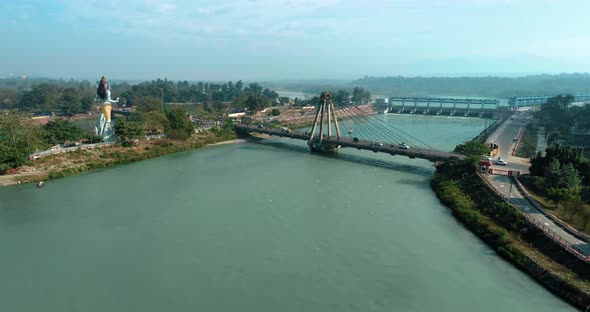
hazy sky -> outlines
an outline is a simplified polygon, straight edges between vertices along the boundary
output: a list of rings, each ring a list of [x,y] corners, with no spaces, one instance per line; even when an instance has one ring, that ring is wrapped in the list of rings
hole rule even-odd
[[[182,0],[178,1],[126,0],[91,1],[87,0],[0,0],[0,77],[8,73],[69,78],[95,78],[104,75],[113,79],[151,79],[160,78],[196,80],[343,79],[359,78],[365,75],[382,76],[407,75],[472,75],[495,74],[507,75],[537,73],[590,72],[590,1],[496,0],[377,0],[373,1],[343,0]]]

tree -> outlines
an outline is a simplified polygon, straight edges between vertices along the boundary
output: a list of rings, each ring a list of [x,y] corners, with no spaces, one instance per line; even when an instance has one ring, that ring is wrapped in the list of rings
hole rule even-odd
[[[270,106],[270,100],[267,98],[261,95],[257,94],[250,94],[248,96],[244,102],[245,106],[251,111],[254,111],[263,109]]]
[[[560,186],[570,189],[575,188],[579,188],[581,183],[581,179],[578,173],[574,168],[572,164],[570,163],[563,166],[560,175]]]
[[[559,160],[553,159],[549,165],[546,171],[545,176],[545,184],[547,188],[560,189],[567,189],[580,188],[581,180],[580,176],[571,163],[561,166]]]
[[[41,145],[38,135],[34,127],[26,122],[26,118],[24,116],[16,114],[0,114],[0,174],[9,169],[17,168],[26,162],[29,154],[36,148],[34,147]]]
[[[560,188],[560,184],[561,174],[560,169],[561,165],[559,161],[560,160],[554,159],[549,163],[549,165],[545,170],[545,183],[547,188],[553,188],[555,189]]]
[[[251,95],[260,95],[262,94],[263,88],[259,85],[256,83],[250,83],[248,87],[244,89],[244,92]]]
[[[352,102],[359,104],[364,104],[369,102],[371,98],[371,96],[370,92],[360,87],[356,87],[353,89]]]
[[[277,108],[273,108],[271,112],[272,116],[279,116],[280,114],[280,110]]]
[[[569,202],[576,201],[580,201],[580,188],[569,188],[571,189],[563,188],[550,188],[546,190],[548,198],[555,203],[556,209],[560,203],[564,203],[564,213],[567,213],[568,207]],[[575,211],[575,208],[570,215],[570,219],[572,218]]]
[[[4,87],[0,87],[0,108],[7,108],[9,109],[17,106],[19,99],[20,95],[17,89],[15,88]]]
[[[333,95],[334,104],[337,106],[343,106],[348,105],[350,100],[349,99],[350,95],[347,91],[340,89]]]
[[[57,106],[58,99],[61,97],[62,88],[54,84],[44,83],[33,86],[32,90],[24,92],[18,107],[24,108],[47,111],[53,111]]]
[[[131,145],[134,140],[142,138],[145,134],[144,125],[140,122],[132,121],[128,122],[123,118],[118,118],[115,123],[114,130],[115,134],[118,138],[120,140],[125,144]]]
[[[52,145],[59,144],[63,144],[67,141],[76,141],[81,139],[85,137],[85,132],[80,128],[71,122],[67,120],[63,119],[57,119],[53,121],[50,121],[42,127],[43,131],[42,135],[44,140],[48,144]]]
[[[571,126],[570,120],[574,119],[568,113],[570,104],[574,101],[574,96],[567,94],[569,95],[559,95],[548,99],[546,103],[542,106],[538,116],[540,116],[541,122],[545,124],[549,129],[566,129]]]
[[[167,116],[163,112],[157,111],[149,111],[151,112],[144,113],[143,116],[145,128],[146,131],[151,134],[158,133],[163,133],[164,129],[165,129],[169,126],[169,122]]]
[[[92,110],[93,98],[92,98],[89,96],[83,96],[80,100],[81,106],[81,110],[84,112],[88,112]]]
[[[543,156],[541,151],[538,151],[536,156],[531,158],[530,161],[531,165],[529,169],[531,176],[533,176],[544,177],[544,173],[545,169],[544,164],[545,160]]]
[[[17,168],[26,162],[28,157],[29,153],[26,149],[23,148],[13,147],[0,141],[0,174],[2,174],[7,170]]]
[[[468,141],[463,144],[457,145],[455,148],[454,152],[462,154],[468,156],[478,156],[485,155],[489,154],[490,150],[488,146],[479,142],[475,141]]]
[[[180,108],[175,107],[170,110],[167,115],[167,118],[169,122],[165,129],[165,133],[167,137],[174,139],[184,140],[189,138],[194,132],[194,125],[190,120],[185,112]]]
[[[272,100],[273,100],[279,97],[279,94],[273,90],[271,90],[267,88],[265,88],[262,92],[263,95],[268,98]]]
[[[133,101],[138,110],[143,112],[156,111],[160,111],[162,106],[162,104],[161,99],[156,97],[150,96],[147,96],[138,98],[134,101]]]
[[[71,116],[82,111],[82,108],[80,96],[78,90],[74,88],[66,88],[62,94],[61,101],[61,105],[62,114],[66,116]]]

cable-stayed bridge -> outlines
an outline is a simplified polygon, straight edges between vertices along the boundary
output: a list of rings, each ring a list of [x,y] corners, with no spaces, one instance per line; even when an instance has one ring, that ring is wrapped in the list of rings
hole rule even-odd
[[[459,160],[464,159],[463,155],[438,150],[426,143],[380,118],[372,106],[361,106],[346,104],[334,103],[331,92],[323,92],[320,96],[312,99],[308,105],[298,110],[291,110],[270,122],[264,122],[255,120],[251,123],[236,125],[236,131],[243,133],[259,133],[296,139],[305,140],[312,151],[328,152],[347,147],[376,152],[388,153],[392,155],[401,155],[413,158],[419,158],[434,161]]]

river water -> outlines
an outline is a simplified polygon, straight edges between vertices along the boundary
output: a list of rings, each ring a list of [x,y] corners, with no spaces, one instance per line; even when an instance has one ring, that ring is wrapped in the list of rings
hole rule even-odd
[[[310,154],[303,142],[286,139],[271,139],[260,142],[215,146],[49,182],[42,190],[29,185],[0,189],[0,301],[3,311],[383,311],[575,311],[499,257],[453,218],[448,209],[439,203],[429,186],[433,168],[430,162],[346,149],[332,157]],[[381,116],[432,145],[451,150],[455,144],[473,137],[483,129],[484,120],[457,117]]]

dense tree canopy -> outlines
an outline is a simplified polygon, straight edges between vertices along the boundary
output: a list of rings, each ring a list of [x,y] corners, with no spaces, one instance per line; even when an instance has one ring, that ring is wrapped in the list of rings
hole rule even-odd
[[[370,92],[360,87],[355,87],[353,90],[352,99],[351,99],[353,103],[360,104],[364,104],[368,103],[371,99],[371,95]]]
[[[186,81],[173,82],[166,79],[158,79],[131,85],[125,82],[120,83],[110,82],[113,99],[121,97],[119,105],[126,107],[135,107],[140,111],[146,112],[158,110],[164,111],[168,108],[162,109],[163,103],[189,103],[202,105],[207,113],[222,113],[231,107],[238,108],[243,108],[247,106],[246,102],[251,95],[249,105],[254,97],[256,103],[252,107],[262,108],[279,103],[278,98],[278,93],[268,88],[264,88],[256,83],[250,83],[246,88],[242,81],[222,83],[210,83],[206,82],[190,83]],[[93,100],[96,93],[96,85],[88,81],[36,80],[32,83],[16,82],[11,80],[0,79],[0,108],[12,108],[31,111],[53,112],[67,116],[71,116],[77,113],[93,110]]]
[[[350,93],[345,90],[340,89],[332,95],[334,96],[332,97],[335,105],[338,106],[348,105],[350,101]]]
[[[167,114],[168,122],[169,122],[165,130],[166,136],[170,138],[175,139],[183,140],[189,138],[194,132],[194,124],[190,121],[186,112],[179,108],[172,108]]]
[[[28,124],[24,116],[16,114],[0,114],[0,174],[9,169],[18,167],[25,163],[30,153],[34,151],[35,147],[41,145],[38,135],[35,129],[32,125]]]
[[[551,129],[567,129],[572,126],[571,120],[572,122],[575,117],[570,115],[569,111],[571,103],[574,101],[574,97],[571,95],[558,95],[547,100],[545,104],[541,106],[541,109],[536,115],[544,125]]]
[[[119,140],[125,143],[130,143],[134,140],[139,139],[144,137],[145,133],[144,125],[142,122],[134,121],[126,121],[125,118],[118,118],[115,123],[114,130],[115,134]]]
[[[468,156],[476,156],[478,157],[482,155],[486,155],[490,153],[490,148],[485,144],[475,141],[468,141],[464,143],[456,146],[454,150],[454,152],[462,154]]]
[[[582,183],[586,185],[590,185],[590,162],[582,156],[582,150],[573,148],[569,145],[559,145],[555,144],[546,148],[546,154],[544,157],[540,151],[536,156],[531,158],[531,165],[529,169],[532,176],[536,176],[551,180],[553,178],[547,176],[547,174],[564,168],[564,166],[570,165],[576,172],[582,176]]]
[[[63,144],[67,141],[76,141],[81,139],[85,137],[86,133],[80,128],[69,121],[64,119],[56,119],[55,121],[50,121],[42,127],[44,131],[42,134],[44,142],[51,145],[59,144]]]

